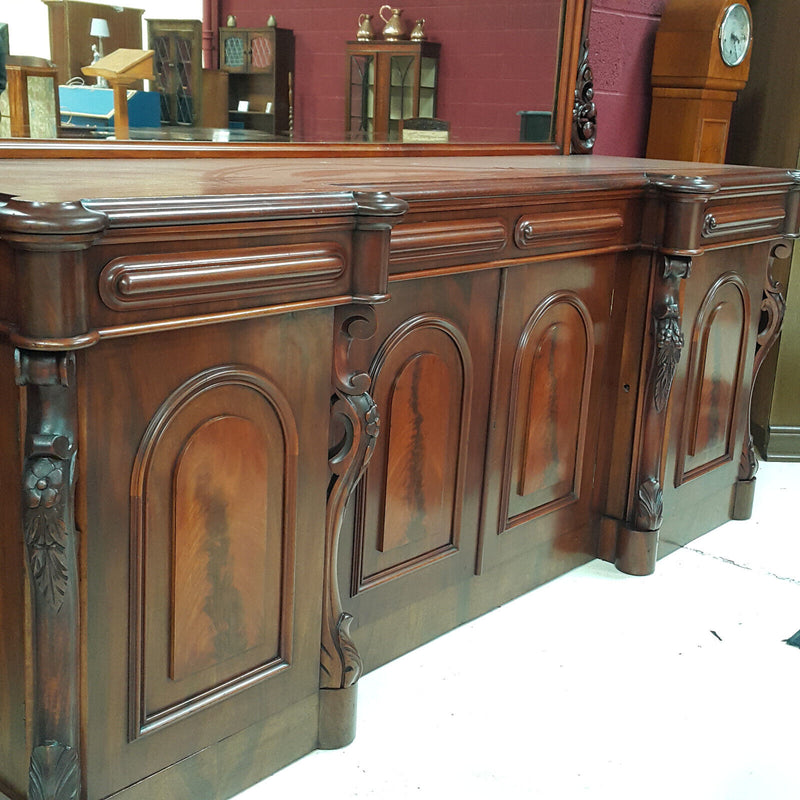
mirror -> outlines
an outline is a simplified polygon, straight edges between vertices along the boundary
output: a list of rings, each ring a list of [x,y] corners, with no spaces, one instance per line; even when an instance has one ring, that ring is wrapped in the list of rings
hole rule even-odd
[[[573,103],[585,0],[510,0],[502,5],[476,0],[441,7],[433,0],[420,1],[402,10],[401,18],[407,34],[419,19],[424,19],[424,36],[441,47],[436,82],[435,116],[449,123],[448,145],[425,145],[467,152],[569,152]],[[194,138],[215,141],[270,142],[270,155],[317,146],[327,153],[337,152],[357,138],[345,131],[346,43],[355,41],[361,13],[372,14],[371,25],[379,42],[383,25],[377,0],[340,0],[332,7],[320,2],[318,11],[264,0],[132,0],[132,7],[144,9],[144,19],[202,19],[204,8],[223,22],[232,14],[239,29],[262,28],[273,14],[279,27],[293,29],[295,41],[291,143],[288,136],[236,136],[235,132],[200,130],[186,125],[156,132],[132,128],[131,138],[148,152],[169,147],[165,139],[178,138],[183,148]],[[19,0],[2,12],[2,22],[8,22],[11,54],[50,57],[48,15],[54,0]],[[219,33],[203,27],[203,52],[217,62]],[[358,144],[360,151],[384,152],[397,135]],[[35,142],[16,139],[1,142],[2,150],[43,148]],[[123,146],[99,138],[90,145],[95,148]],[[88,64],[92,41],[87,30],[85,37]],[[74,143],[85,151],[88,142]],[[113,0],[102,0],[113,10]]]

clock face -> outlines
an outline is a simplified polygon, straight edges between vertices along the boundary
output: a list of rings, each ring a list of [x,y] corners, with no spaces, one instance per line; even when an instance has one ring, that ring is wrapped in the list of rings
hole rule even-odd
[[[729,66],[736,66],[742,63],[746,56],[751,42],[751,21],[749,12],[746,7],[739,3],[735,3],[727,8],[719,29],[720,51],[724,63]]]

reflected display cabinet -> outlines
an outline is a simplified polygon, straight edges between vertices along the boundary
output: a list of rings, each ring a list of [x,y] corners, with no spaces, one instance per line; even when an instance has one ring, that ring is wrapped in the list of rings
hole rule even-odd
[[[439,43],[424,41],[358,41],[347,43],[346,49],[345,128],[348,138],[355,141],[399,141],[402,120],[419,117],[435,118],[437,108],[437,87],[440,47]]]
[[[149,48],[154,51],[153,65],[157,86],[161,96],[161,124],[193,126],[199,125],[202,112],[202,23],[197,20],[175,20],[147,19]]]
[[[278,135],[291,137],[293,124],[292,95],[295,44],[293,30],[272,27],[258,29],[220,28],[219,67],[228,74],[228,114],[231,125]]]

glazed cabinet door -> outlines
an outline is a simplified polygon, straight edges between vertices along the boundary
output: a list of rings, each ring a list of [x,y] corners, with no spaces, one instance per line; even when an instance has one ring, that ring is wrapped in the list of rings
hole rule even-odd
[[[453,607],[439,598],[474,575],[480,501],[499,272],[489,271],[477,274],[402,281],[391,284],[391,302],[378,308],[378,331],[361,354],[352,356],[360,363],[370,364],[371,392],[381,415],[381,430],[371,462],[355,496],[340,553],[340,585],[345,609],[355,616],[354,637],[368,669],[409,650],[453,626]]]
[[[202,74],[202,24],[196,20],[148,20],[148,45],[154,52],[154,69],[161,98],[161,120],[164,125],[197,125],[201,117],[202,92],[201,88]]]
[[[615,273],[614,255],[516,267],[506,271],[502,294],[483,512],[481,571],[488,571],[500,563],[516,560],[529,588],[595,556],[596,512],[592,503],[599,428],[613,416],[602,404],[602,382],[606,362]]]
[[[210,796],[205,784],[230,787],[230,795],[316,745],[322,569],[327,477],[331,312],[327,310],[108,340],[85,352],[78,366],[85,407],[80,484],[86,487],[80,525],[86,537],[88,738],[86,754],[89,798],[107,797],[147,775],[160,774],[149,787],[172,797]],[[219,742],[213,759],[203,750]],[[169,766],[184,759],[180,771]]]

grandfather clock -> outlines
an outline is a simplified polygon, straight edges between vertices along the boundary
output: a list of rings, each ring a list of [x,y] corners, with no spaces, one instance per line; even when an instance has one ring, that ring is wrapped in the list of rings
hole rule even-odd
[[[745,86],[749,73],[752,37],[752,16],[746,0],[667,0],[656,38],[652,70],[652,105],[646,157],[724,163],[732,110],[739,91]]]

